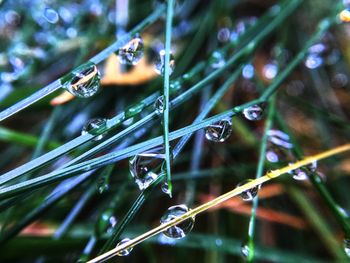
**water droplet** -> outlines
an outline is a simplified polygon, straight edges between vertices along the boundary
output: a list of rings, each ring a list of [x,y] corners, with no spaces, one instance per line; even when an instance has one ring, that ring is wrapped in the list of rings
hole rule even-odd
[[[249,244],[243,243],[241,247],[241,253],[243,257],[243,258],[247,259],[249,257],[250,249],[248,245]]]
[[[220,28],[217,34],[217,37],[218,41],[223,43],[229,41],[230,39],[231,33],[229,28],[225,27],[224,28]]]
[[[215,69],[219,68],[225,65],[225,61],[224,56],[221,52],[215,51],[211,56],[209,60],[209,63],[212,68]]]
[[[246,79],[251,79],[255,76],[254,75],[255,70],[253,65],[252,64],[248,64],[244,66],[242,72],[242,76]]]
[[[315,172],[317,168],[317,162],[315,161],[310,164],[303,167],[302,167],[289,171],[290,175],[291,173],[293,177],[293,179],[300,181],[307,180],[308,178],[308,172]],[[290,163],[289,165],[291,165]]]
[[[232,131],[232,124],[231,119],[227,118],[220,121],[210,125],[205,128],[205,135],[206,139],[211,141],[218,142],[223,142],[231,135]]]
[[[279,130],[274,130],[272,129],[268,131],[267,135],[269,136],[268,139],[268,140],[274,144],[282,147],[288,149],[292,148],[294,146],[289,142],[290,138],[289,135]]]
[[[143,41],[141,37],[136,37],[130,41],[125,45],[117,51],[118,58],[121,64],[135,65],[140,61],[143,56],[144,50],[144,45]]]
[[[346,238],[345,238],[343,242],[344,248],[344,250],[348,257],[349,256],[350,258],[350,239]]]
[[[314,69],[317,68],[323,64],[323,60],[318,54],[310,53],[306,58],[305,62],[305,66],[310,69]]]
[[[95,141],[101,140],[104,136],[103,132],[106,128],[106,124],[107,120],[103,118],[96,118],[87,122],[84,126],[81,133],[83,135],[89,133],[93,135],[99,135],[95,137],[94,140]]]
[[[162,233],[168,237],[178,239],[184,238],[192,229],[194,225],[195,219],[196,218],[192,217],[174,226],[170,227]],[[162,225],[163,224],[167,223],[172,220],[184,214],[189,211],[188,207],[185,205],[177,205],[175,206],[169,207],[165,214],[162,216],[160,221]]]
[[[112,209],[107,209],[101,214],[95,226],[95,232],[97,237],[100,237],[104,235],[105,234],[110,234],[114,231],[113,230],[117,224],[117,220]]]
[[[45,8],[44,12],[44,16],[46,20],[50,23],[54,24],[58,22],[59,18],[58,14],[54,9],[50,8],[46,7],[48,8]]]
[[[263,70],[263,74],[266,79],[271,80],[275,78],[278,72],[278,66],[276,62],[271,62],[273,63],[269,63],[265,65],[264,64]]]
[[[84,64],[77,68],[67,75],[62,78],[63,86],[66,89],[73,95],[78,97],[85,98],[90,97],[97,93],[99,89],[100,85],[100,74],[95,64],[89,62]]]
[[[254,198],[258,193],[260,186],[256,186],[248,190],[243,192],[239,195],[242,199],[242,200],[247,201],[252,201]],[[237,183],[237,187],[239,187],[247,183],[254,181],[253,179],[246,179],[244,180],[238,184]]]
[[[125,249],[117,253],[116,255],[121,256],[128,256],[131,252],[133,249],[133,247],[130,248],[126,249]],[[121,240],[117,245],[118,246],[122,245],[130,241],[130,239],[129,238],[125,238]]]
[[[164,74],[165,54],[165,50],[163,49],[159,51],[159,54],[156,60],[155,65],[155,70],[157,74],[162,75]],[[171,52],[170,51],[169,69],[169,75],[171,75],[174,70],[175,66],[175,61],[173,56]]]
[[[350,22],[350,10],[349,8],[345,8],[347,9],[342,10],[339,15],[340,20],[343,22]]]
[[[163,114],[164,108],[164,96],[162,95],[163,96],[159,96],[156,100],[154,104],[154,107],[156,114],[160,115]]]
[[[341,88],[345,87],[348,83],[348,78],[346,74],[342,73],[338,73],[334,75],[331,82],[332,82],[332,86],[335,88]]]
[[[278,162],[289,159],[291,156],[291,154],[289,150],[293,147],[289,140],[290,140],[289,135],[279,130],[270,129],[267,134],[268,136],[268,142],[267,147],[266,158],[268,161],[273,163]]]
[[[97,189],[100,194],[102,194],[108,191],[109,189],[109,176],[104,176],[102,175],[97,181]]]
[[[158,147],[137,155],[133,157],[129,160],[129,164],[130,172],[140,190],[144,190],[154,181],[158,178],[159,174],[153,171],[160,167],[165,157],[164,151],[164,147]]]
[[[246,119],[253,121],[256,121],[261,119],[263,115],[263,109],[258,105],[253,105],[253,106],[246,108],[243,111],[243,113]]]
[[[168,195],[171,195],[171,193],[167,182],[164,182],[161,187],[162,192]]]

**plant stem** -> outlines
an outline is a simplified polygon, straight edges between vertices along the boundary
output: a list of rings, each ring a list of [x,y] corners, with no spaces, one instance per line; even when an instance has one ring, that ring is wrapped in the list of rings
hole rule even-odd
[[[172,195],[171,169],[170,145],[169,142],[169,91],[170,69],[170,63],[171,42],[172,22],[173,16],[174,0],[168,0],[167,3],[166,27],[165,36],[165,44],[164,77],[163,98],[164,102],[163,113],[163,132],[164,142],[165,156],[166,174],[169,194],[171,198]]]

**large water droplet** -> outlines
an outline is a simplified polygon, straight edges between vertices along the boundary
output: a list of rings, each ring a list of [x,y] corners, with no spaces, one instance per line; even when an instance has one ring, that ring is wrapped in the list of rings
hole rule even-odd
[[[165,157],[164,151],[164,147],[158,147],[153,149],[137,155],[133,157],[129,160],[129,164],[130,172],[140,190],[144,190],[154,181],[158,178],[159,174],[154,171],[160,167]]]
[[[205,128],[205,136],[208,140],[216,142],[223,142],[231,135],[232,131],[232,123],[230,118],[225,118],[225,119],[210,125]]]
[[[162,75],[164,74],[165,62],[165,50],[163,49],[159,51],[159,54],[156,60],[155,65],[155,70],[157,74]],[[173,56],[171,52],[170,54],[169,67],[169,75],[171,75],[174,70],[175,66],[175,61]]]
[[[54,9],[50,8],[46,7],[48,8],[45,8],[44,12],[44,16],[46,20],[50,23],[54,24],[58,22],[59,18],[58,14]]]
[[[94,138],[95,141],[101,140],[104,136],[103,132],[106,128],[106,126],[107,120],[103,118],[95,118],[86,123],[83,128],[81,134],[84,135],[88,133],[92,134],[93,135],[99,135]]]
[[[121,64],[124,64],[135,65],[140,61],[143,56],[144,50],[144,46],[143,41],[141,37],[136,37],[130,41],[125,45],[117,51],[118,58]]]
[[[350,258],[350,239],[346,238],[345,238],[343,242],[344,248],[344,250],[348,257],[349,256]]]
[[[69,91],[73,95],[78,97],[85,98],[90,97],[97,93],[99,89],[100,85],[100,74],[98,70],[96,65],[90,62],[88,62],[75,69],[71,73],[61,79],[63,79],[63,87]]]
[[[114,231],[113,230],[117,224],[117,220],[112,209],[108,209],[102,213],[99,218],[95,227],[96,236],[99,237],[103,236],[105,234],[110,234]]]
[[[156,114],[160,115],[163,114],[164,108],[164,96],[162,95],[163,96],[159,96],[156,100],[154,104],[154,107]]]
[[[192,229],[194,225],[195,219],[196,218],[192,217],[180,223],[165,230],[165,231],[162,233],[168,237],[178,239],[184,238]],[[184,214],[189,211],[188,207],[185,205],[177,205],[175,206],[169,207],[165,214],[162,216],[160,221],[162,225],[163,224],[167,223],[172,220]]]
[[[117,253],[118,256],[128,256],[131,252],[133,249],[133,247],[127,249],[125,249]],[[118,246],[122,245],[130,241],[130,239],[129,238],[125,238],[121,240],[117,245]]]
[[[239,195],[242,199],[242,200],[247,201],[252,201],[254,198],[258,193],[260,186],[256,186],[252,188],[243,192]],[[255,181],[252,179],[246,179],[244,180],[238,184],[237,183],[237,187],[239,187],[250,182]]]
[[[253,106],[246,108],[243,111],[243,113],[246,119],[253,121],[256,121],[261,119],[263,115],[263,109],[258,105],[253,105]]]

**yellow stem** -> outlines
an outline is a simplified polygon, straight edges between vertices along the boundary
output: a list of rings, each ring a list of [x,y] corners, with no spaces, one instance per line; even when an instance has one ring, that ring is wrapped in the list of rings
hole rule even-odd
[[[240,194],[250,189],[260,185],[272,179],[277,177],[290,171],[312,163],[319,160],[350,150],[350,143],[321,153],[319,154],[307,157],[297,162],[279,169],[271,171],[267,173],[263,176],[257,179],[255,179],[224,194],[210,201],[199,206],[172,220],[167,223],[162,224],[143,234],[138,236],[135,238],[87,262],[90,263],[102,262],[109,259],[122,251],[135,246],[136,245],[151,237],[164,231],[170,227],[174,226],[190,218],[194,217],[198,214],[207,210],[217,205],[226,201],[231,198]]]

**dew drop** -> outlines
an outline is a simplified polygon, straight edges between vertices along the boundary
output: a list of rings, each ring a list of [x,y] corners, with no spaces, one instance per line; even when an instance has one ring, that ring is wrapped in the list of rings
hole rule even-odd
[[[117,220],[112,209],[108,209],[104,211],[100,216],[95,227],[96,236],[100,237],[104,235],[105,234],[110,234],[114,231],[113,230],[117,224]]]
[[[196,218],[192,217],[174,226],[170,227],[162,233],[168,237],[176,239],[180,239],[185,237],[192,229],[194,225],[195,219]],[[160,223],[163,224],[167,223],[172,220],[184,214],[189,211],[188,207],[185,205],[178,205],[170,207],[169,207],[165,214],[161,217]]]
[[[100,85],[100,74],[98,70],[96,65],[90,62],[88,62],[75,69],[71,73],[61,79],[63,79],[63,87],[69,91],[72,94],[77,97],[85,98],[90,97],[97,93],[99,89]]]
[[[246,191],[242,192],[239,196],[240,196],[242,200],[247,201],[251,201],[253,200],[255,196],[257,196],[260,186],[256,186]],[[239,187],[255,180],[251,179],[246,179],[244,180],[238,184],[237,183],[237,187]]]
[[[116,255],[121,256],[128,256],[131,252],[133,249],[133,247],[130,248],[126,249],[125,249],[117,253]],[[121,240],[117,245],[117,247],[126,243],[130,241],[130,239],[129,238],[125,238]]]
[[[211,56],[209,60],[209,62],[210,66],[214,69],[220,68],[225,65],[225,61],[224,56],[221,52],[215,51]]]
[[[263,115],[263,109],[258,105],[253,105],[253,106],[246,108],[243,110],[243,114],[247,120],[256,121],[261,119]]]
[[[103,177],[101,177],[97,182],[97,189],[100,194],[102,194],[108,191],[109,189],[109,183],[107,178]]]
[[[54,9],[50,8],[46,7],[48,8],[45,8],[44,12],[44,16],[46,20],[50,23],[54,24],[58,22],[59,18],[59,15],[58,14]]]
[[[218,41],[223,43],[229,41],[230,39],[231,33],[229,28],[225,27],[221,28],[220,28],[217,34],[217,37]]]
[[[314,54],[312,53],[308,55],[307,56],[305,62],[305,66],[310,69],[315,69],[319,67],[323,64],[323,60],[318,54]]]
[[[276,62],[272,62],[267,64],[263,67],[263,74],[266,79],[271,80],[275,78],[278,72],[278,67]]]
[[[171,194],[169,187],[167,182],[163,182],[162,186],[161,187],[162,192],[170,196]]]
[[[291,173],[293,177],[293,179],[300,181],[307,180],[308,178],[308,172],[315,172],[317,168],[317,162],[315,161],[310,164],[303,167],[302,167],[289,171],[290,175]],[[290,163],[289,165],[291,165]]]
[[[96,118],[87,122],[84,126],[81,133],[83,135],[89,133],[93,135],[99,135],[95,137],[94,140],[95,141],[101,140],[104,136],[105,135],[101,133],[106,129],[106,126],[107,120],[103,118]]]
[[[346,238],[345,238],[343,242],[344,248],[344,250],[348,257],[350,257],[350,239]]]
[[[210,125],[205,128],[205,135],[206,139],[211,141],[218,142],[223,142],[231,135],[232,131],[232,122],[230,118],[225,118],[225,119]]]
[[[159,174],[153,171],[158,168],[159,168],[165,157],[164,150],[163,146],[155,148],[130,158],[129,163],[130,172],[140,190],[144,190],[145,189],[158,178]],[[172,160],[172,155],[171,158]]]
[[[159,96],[156,100],[154,104],[154,108],[157,115],[159,115],[163,114],[164,108],[164,96],[162,95],[163,96]]]
[[[160,50],[157,58],[155,64],[155,68],[154,68],[156,73],[160,75],[162,75],[164,74],[165,54],[165,50],[163,49],[161,50]],[[171,75],[174,70],[175,66],[175,61],[173,56],[171,52],[170,51],[169,69],[169,75]]]
[[[249,244],[243,243],[241,247],[241,253],[243,257],[243,258],[247,259],[249,257],[250,249],[248,245]]]
[[[254,75],[255,70],[253,65],[252,64],[248,64],[244,66],[242,72],[242,76],[246,79],[251,79],[255,76]]]
[[[135,65],[140,61],[143,56],[144,52],[144,45],[143,41],[141,37],[135,37],[135,38],[131,40],[125,45],[117,51],[118,58],[121,64]]]

